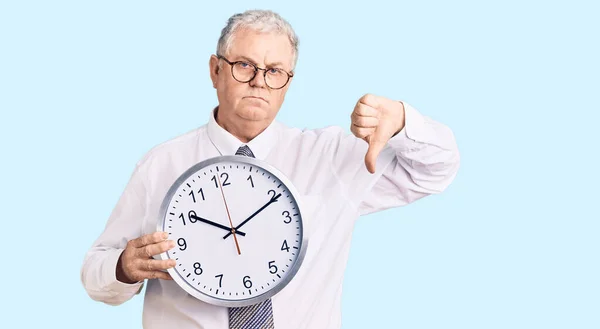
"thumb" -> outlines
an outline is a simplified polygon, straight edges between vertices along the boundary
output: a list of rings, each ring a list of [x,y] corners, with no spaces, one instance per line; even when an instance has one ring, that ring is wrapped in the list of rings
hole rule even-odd
[[[365,157],[365,164],[369,172],[373,174],[376,170],[376,161],[379,154],[386,145],[386,141],[380,138],[375,134],[367,137],[369,138],[367,140],[369,144],[369,147]]]

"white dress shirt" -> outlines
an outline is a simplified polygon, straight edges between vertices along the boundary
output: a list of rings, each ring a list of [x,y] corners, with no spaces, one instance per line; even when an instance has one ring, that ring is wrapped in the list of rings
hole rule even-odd
[[[369,173],[363,161],[369,144],[335,126],[311,130],[304,130],[288,127],[276,120],[260,134],[247,144],[258,159],[265,160],[286,175],[298,190],[307,208],[308,216],[304,219],[305,233],[310,241],[302,266],[290,283],[272,299],[274,323],[276,329],[324,329],[341,327],[341,302],[342,284],[354,225],[359,216],[407,204],[430,194],[442,192],[453,180],[459,167],[459,153],[452,131],[447,127],[423,115],[403,101],[405,109],[405,127],[391,139],[378,157],[375,174]],[[143,283],[127,284],[117,281],[115,271],[118,258],[129,240],[155,231],[158,211],[167,191],[176,179],[191,166],[206,159],[221,155],[233,155],[243,143],[220,126],[215,120],[213,109],[207,124],[154,147],[137,164],[129,182],[109,218],[105,229],[86,255],[81,270],[82,283],[91,298],[112,305],[124,303],[140,292]],[[180,328],[228,329],[228,309],[201,302],[188,294],[173,281],[147,280],[142,320],[144,328]]]

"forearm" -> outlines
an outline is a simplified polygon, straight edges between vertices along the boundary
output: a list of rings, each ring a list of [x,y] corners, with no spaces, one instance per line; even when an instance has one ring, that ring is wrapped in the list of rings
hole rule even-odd
[[[455,177],[460,164],[460,155],[454,135],[450,128],[443,124],[422,115],[409,105],[407,105],[406,115],[408,124],[395,136],[387,144],[396,157],[384,174],[392,180],[398,179],[398,183],[403,183],[416,188],[420,191],[432,194],[441,192],[447,188]],[[406,181],[406,174],[410,180]]]
[[[86,255],[81,271],[81,280],[84,287],[89,296],[94,300],[106,303],[112,305],[118,305],[127,301],[140,292],[144,282],[130,283],[121,282],[117,278],[117,268],[118,261],[123,249],[102,247],[93,247]]]
[[[137,166],[112,212],[103,231],[86,254],[81,269],[81,281],[86,291],[92,299],[113,305],[118,305],[130,299],[141,290],[143,282],[127,283],[117,280],[117,266],[120,256],[129,240],[136,239],[142,235],[142,222],[145,212],[145,198],[146,192],[143,182],[143,176]],[[122,279],[121,273],[118,278]]]
[[[388,142],[377,161],[382,167],[380,172],[381,176],[371,180],[364,184],[362,194],[356,196],[356,201],[360,208],[361,215],[408,204],[428,195],[440,193],[446,189],[455,178],[460,164],[460,156],[455,138],[450,128],[440,123],[422,115],[409,105],[405,103],[406,125],[393,137]]]

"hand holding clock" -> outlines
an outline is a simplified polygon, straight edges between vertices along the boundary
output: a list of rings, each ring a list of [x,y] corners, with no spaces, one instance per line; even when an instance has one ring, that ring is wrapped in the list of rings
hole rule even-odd
[[[126,283],[135,283],[147,279],[159,279],[172,280],[171,276],[167,273],[162,271],[175,266],[176,262],[172,259],[168,260],[156,260],[151,257],[174,248],[176,244],[171,240],[167,240],[168,234],[164,232],[155,232],[129,241],[125,249],[120,256],[117,265],[116,274],[117,280]],[[232,229],[225,226],[195,215],[190,213],[190,218],[228,231]],[[245,232],[236,231],[236,234],[245,236]]]
[[[165,252],[176,246],[173,240],[167,240],[168,234],[164,232],[156,232],[128,241],[125,249],[121,254],[117,263],[116,270],[116,277],[118,281],[131,284],[142,281],[145,279],[157,279],[172,280],[171,274],[161,271],[173,267],[177,264],[174,259],[160,260],[152,259],[152,256]]]

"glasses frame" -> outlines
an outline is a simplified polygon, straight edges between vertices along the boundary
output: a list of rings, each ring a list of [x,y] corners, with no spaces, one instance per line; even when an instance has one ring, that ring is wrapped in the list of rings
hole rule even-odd
[[[284,88],[289,82],[289,81],[294,75],[282,69],[277,69],[287,74],[288,78],[284,84],[280,87],[276,88],[271,87],[268,83],[266,77],[267,72],[268,68],[261,68],[254,64],[250,62],[245,60],[232,62],[228,60],[228,59],[221,55],[217,55],[217,58],[222,59],[226,62],[231,66],[231,73],[233,78],[237,81],[241,83],[247,83],[251,81],[255,78],[258,71],[260,70],[264,71],[263,76],[265,83],[268,87],[272,89],[277,90]],[[243,81],[236,78],[233,72],[234,66],[239,63],[245,63],[251,65],[254,69],[254,73],[250,79],[246,81]]]

